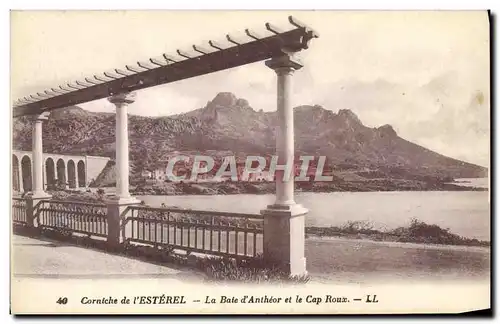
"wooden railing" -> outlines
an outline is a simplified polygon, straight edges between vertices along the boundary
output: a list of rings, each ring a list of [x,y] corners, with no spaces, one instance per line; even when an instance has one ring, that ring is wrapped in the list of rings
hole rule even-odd
[[[27,203],[25,199],[21,198],[12,198],[12,220],[14,224],[21,225],[26,225],[27,223]]]
[[[107,209],[106,205],[102,204],[66,201],[46,200],[41,200],[35,207],[35,220],[37,220],[38,227],[45,229],[67,230],[72,232],[101,237],[107,237],[108,230],[107,219]]]
[[[125,225],[127,229],[125,238],[127,241],[166,247],[192,252],[214,255],[220,255],[240,258],[253,257],[262,252],[263,240],[263,219],[262,215],[230,213],[169,208],[155,208],[139,206],[130,206],[127,213],[128,217]]]

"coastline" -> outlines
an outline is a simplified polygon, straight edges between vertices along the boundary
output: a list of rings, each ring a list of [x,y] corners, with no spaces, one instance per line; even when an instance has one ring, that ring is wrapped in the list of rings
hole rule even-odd
[[[295,182],[295,192],[316,192],[320,193],[337,192],[380,192],[403,191],[486,191],[490,189],[481,187],[462,186],[455,184],[440,182],[427,182],[396,179],[382,179],[374,181],[350,182]],[[137,196],[151,195],[156,196],[185,195],[225,195],[248,194],[271,194],[275,192],[275,182],[227,182],[200,182],[196,183],[172,182],[162,182],[142,184],[137,184],[131,187],[130,193]]]

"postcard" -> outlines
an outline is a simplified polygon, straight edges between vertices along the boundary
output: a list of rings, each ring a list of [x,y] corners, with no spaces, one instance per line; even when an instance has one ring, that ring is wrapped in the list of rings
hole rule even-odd
[[[490,14],[485,11],[11,11],[12,164],[11,169],[11,314],[32,314],[448,314],[491,309],[490,122]]]

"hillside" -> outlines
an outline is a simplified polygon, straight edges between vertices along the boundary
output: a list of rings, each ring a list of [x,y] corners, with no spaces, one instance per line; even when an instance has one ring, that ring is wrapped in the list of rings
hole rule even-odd
[[[486,168],[447,157],[410,142],[398,136],[390,124],[375,128],[366,127],[351,110],[341,109],[337,113],[319,106],[300,106],[295,108],[296,154],[325,155],[329,164],[338,170],[363,170],[365,178],[386,176],[405,178],[435,177],[442,178],[464,178],[481,177],[487,174]],[[259,111],[252,108],[247,101],[229,93],[220,93],[204,107],[184,114],[158,118],[130,115],[129,126],[131,159],[136,167],[135,171],[160,165],[165,156],[178,152],[187,152],[191,154],[210,151],[211,155],[236,154],[241,156],[253,154],[274,154],[276,113]],[[115,144],[115,114],[89,112],[75,106],[66,109],[54,111],[43,127],[44,151],[58,153],[100,155],[114,158]],[[14,119],[13,132],[13,148],[23,150],[31,150],[31,116]]]

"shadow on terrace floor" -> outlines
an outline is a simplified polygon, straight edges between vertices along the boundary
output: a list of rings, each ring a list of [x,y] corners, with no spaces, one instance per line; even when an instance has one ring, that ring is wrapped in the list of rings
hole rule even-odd
[[[185,282],[189,281],[202,282],[205,277],[202,272],[187,264],[178,264],[170,262],[163,262],[143,256],[127,255],[124,251],[111,252],[99,247],[79,244],[70,241],[66,242],[38,235],[14,234],[11,238],[12,249],[13,271],[14,277],[35,278],[79,278],[83,279],[138,278],[169,278]]]

